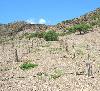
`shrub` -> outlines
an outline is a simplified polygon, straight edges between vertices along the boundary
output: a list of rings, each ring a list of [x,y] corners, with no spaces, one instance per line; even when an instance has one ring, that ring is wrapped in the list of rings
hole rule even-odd
[[[56,79],[62,76],[64,73],[62,70],[58,69],[56,69],[52,75],[51,73],[51,79],[54,78],[52,79]]]
[[[58,39],[58,35],[55,31],[51,30],[50,30],[46,32],[45,31],[44,38],[46,41],[57,41]]]
[[[34,33],[30,33],[26,35],[25,34],[25,38],[32,39],[30,38],[36,37],[36,34]]]
[[[36,37],[41,38],[43,38],[45,33],[46,32],[37,32],[35,33]]]
[[[25,37],[30,39],[34,37],[43,38],[43,37],[45,33],[46,32],[36,32],[34,33],[30,33],[26,35],[25,36]]]
[[[27,62],[25,63],[24,63],[19,67],[23,70],[27,70],[38,66],[38,64],[34,64]]]

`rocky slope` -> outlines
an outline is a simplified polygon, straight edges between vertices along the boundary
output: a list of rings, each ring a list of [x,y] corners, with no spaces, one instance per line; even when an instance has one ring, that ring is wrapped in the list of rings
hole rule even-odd
[[[0,44],[0,91],[100,91],[100,29],[97,29],[93,32],[91,32],[84,35],[81,35],[73,34],[65,36],[61,36],[59,37],[59,41],[53,41],[55,42],[50,41],[48,42],[41,38],[42,39],[37,38],[33,38],[30,40],[24,39],[20,40],[16,39],[15,41],[9,41],[9,43]],[[24,70],[20,69],[20,65],[24,63],[25,62],[29,62],[34,63],[39,65],[35,68],[33,68],[28,70]],[[18,62],[16,59],[16,49],[17,50]]]
[[[65,29],[67,27],[72,26],[76,24],[83,23],[88,23],[92,25],[92,26],[96,26],[95,25],[100,27],[100,8],[97,8],[96,10],[89,12],[83,15],[78,18],[74,18],[74,19],[62,21],[62,22],[57,24],[57,27],[63,29]]]

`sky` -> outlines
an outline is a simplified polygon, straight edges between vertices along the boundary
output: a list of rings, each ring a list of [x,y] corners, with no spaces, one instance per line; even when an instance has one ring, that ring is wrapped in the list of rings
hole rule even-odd
[[[83,15],[88,12],[97,9],[95,8],[100,8],[100,0],[0,0],[0,23],[7,23],[15,21],[23,21],[23,20],[28,22],[30,23],[49,24],[56,24],[64,20],[66,20],[81,16],[82,15]]]

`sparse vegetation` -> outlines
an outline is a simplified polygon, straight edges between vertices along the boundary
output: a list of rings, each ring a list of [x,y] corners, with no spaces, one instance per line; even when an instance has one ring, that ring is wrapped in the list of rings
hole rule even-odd
[[[42,38],[44,37],[45,32],[35,32],[31,33],[24,33],[21,37],[20,35],[19,39],[25,38],[30,40],[30,39],[35,37]]]
[[[30,39],[37,36],[36,35],[35,33],[29,33],[28,35],[28,33],[24,35],[26,39]]]
[[[24,63],[19,67],[23,70],[26,70],[37,67],[38,65],[39,64],[35,64],[28,62]]]
[[[51,79],[56,79],[60,77],[64,74],[62,70],[58,69],[56,69],[52,75],[51,73]]]
[[[64,49],[62,48],[49,48],[49,52],[52,53],[58,53],[62,51]]]
[[[45,33],[46,32],[37,32],[35,33],[36,37],[41,38],[43,38]]]
[[[57,41],[58,39],[58,35],[55,31],[51,30],[47,31],[44,35],[44,39],[47,41]]]
[[[76,54],[80,55],[84,55],[84,53],[81,49],[77,49],[76,52]]]
[[[95,26],[100,27],[100,8],[97,8],[97,9],[88,13],[84,14],[85,15],[78,17],[80,18],[74,18],[70,20],[66,20],[61,22],[62,23],[58,23],[58,27],[59,26],[63,29],[67,26],[65,25],[69,25],[73,26],[79,24],[86,23],[84,24],[89,24],[94,27]],[[63,28],[63,26],[64,26],[64,27]]]
[[[67,24],[62,24],[62,26],[52,26],[44,25],[46,26],[46,30],[43,27],[45,26],[38,24],[25,24],[23,27],[19,25],[12,26],[9,24],[10,25],[5,28],[18,29],[20,28],[23,29],[19,31],[15,30],[7,30],[5,29],[4,33],[2,34],[3,30],[1,31],[0,29],[0,83],[0,91],[34,91],[66,91],[74,91],[72,90],[81,91],[88,91],[86,90],[100,91],[100,87],[98,83],[100,83],[100,29],[96,23],[97,19],[100,24],[100,21],[96,18],[98,16],[95,16],[93,21],[89,21],[87,24],[87,18],[83,17],[81,18],[83,19],[74,19],[72,23],[69,23],[72,21],[66,21],[62,23],[66,23],[70,24],[67,26]],[[89,32],[88,31],[92,28],[91,27],[92,22],[93,22],[93,32]],[[69,31],[64,29],[67,29],[65,28],[70,26]],[[82,24],[82,22],[85,18],[86,22]],[[84,33],[83,34],[84,35],[79,35],[79,34]],[[78,21],[76,23],[76,20],[80,20]],[[88,34],[84,34],[85,33],[86,33],[88,32]],[[70,33],[75,33],[76,34],[72,34]],[[51,30],[49,31],[45,31],[47,30]],[[70,34],[72,35],[66,35]],[[59,36],[59,41],[58,39]]]

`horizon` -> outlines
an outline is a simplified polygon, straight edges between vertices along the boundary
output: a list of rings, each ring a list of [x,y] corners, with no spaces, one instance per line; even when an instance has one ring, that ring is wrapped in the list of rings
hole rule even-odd
[[[55,1],[51,0],[48,1],[44,0],[41,1],[37,0],[30,0],[26,1],[22,0],[23,1],[17,0],[15,1],[11,0],[7,1],[3,0],[4,1],[0,1],[0,10],[1,8],[0,12],[1,10],[0,19],[0,23],[5,24],[16,21],[25,21],[32,24],[39,24],[54,25],[65,20],[68,20],[79,17],[100,7],[99,2],[100,4],[100,1],[96,0],[97,1],[89,1],[81,0],[83,1],[78,0],[76,1],[72,0],[68,1],[64,0],[60,1],[56,0]]]

